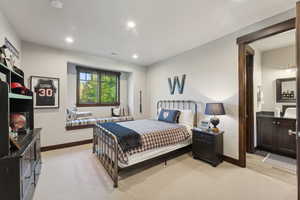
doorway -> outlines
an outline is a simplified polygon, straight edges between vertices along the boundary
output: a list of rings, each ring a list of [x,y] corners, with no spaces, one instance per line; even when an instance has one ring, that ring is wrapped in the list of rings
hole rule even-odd
[[[292,30],[295,30],[296,26],[296,19],[295,18],[286,21],[266,28],[261,30],[241,37],[236,40],[239,46],[239,109],[239,157],[238,164],[242,167],[246,167],[246,154],[247,150],[251,150],[254,143],[246,142],[253,140],[251,139],[247,140],[248,136],[252,138],[254,131],[248,126],[253,126],[254,120],[251,119],[254,114],[255,113],[251,113],[253,101],[251,104],[251,95],[253,98],[253,86],[251,86],[253,81],[253,72],[253,67],[251,63],[255,57],[255,51],[248,45],[254,42],[279,34]],[[246,67],[250,65],[250,69]]]
[[[255,171],[273,178],[296,186],[296,139],[295,135],[291,135],[289,131],[296,131],[296,61],[295,57],[296,53],[295,29],[271,36],[248,44],[246,51],[246,69],[247,103],[246,108],[247,116],[246,121],[247,133],[246,142],[247,146],[246,163],[246,167]]]
[[[253,91],[259,88],[250,87],[253,73],[251,68],[252,62],[247,50],[249,45],[254,42],[292,30],[296,30],[296,44],[295,46],[297,50],[295,54],[295,60],[297,61],[294,68],[298,69],[300,61],[300,21],[294,18],[250,34],[244,36],[237,39],[237,42],[239,46],[239,115],[239,154],[238,165],[246,168],[247,152],[252,153],[256,146],[252,144],[259,141],[255,139],[253,136],[256,131],[253,125],[255,120],[256,113],[251,114],[251,108],[257,99],[253,99],[253,95],[258,91]],[[265,147],[269,147],[270,150],[274,150],[271,144],[268,144],[267,140],[271,143],[275,140],[275,148],[282,150],[287,150],[285,144],[278,144],[278,141],[284,141],[289,142],[288,137],[277,139],[270,135],[263,138],[265,143]],[[257,124],[257,128],[261,127],[265,127],[264,131],[272,129],[276,126],[276,131],[283,132],[283,128],[279,128],[282,126],[285,127],[286,123],[279,120],[270,120],[269,122]],[[295,145],[299,147],[300,142],[298,132],[300,126],[299,123],[294,123],[294,130],[288,129],[286,134],[289,136],[293,136],[295,141]],[[295,103],[300,106],[300,94],[299,96],[300,82],[297,78],[295,82],[296,93],[294,96],[296,100]],[[296,148],[295,152],[298,158],[297,161],[297,172],[299,169],[300,148]],[[297,19],[300,19],[300,3],[297,3]],[[299,119],[300,115],[299,108],[295,112],[296,118]],[[286,107],[282,107],[280,114],[284,114]],[[296,173],[296,180],[297,178],[299,183],[300,178],[299,173]],[[300,74],[299,69],[295,73],[298,78]],[[273,126],[266,126],[271,122]],[[294,95],[288,93],[289,97]],[[298,185],[298,194],[300,190]],[[300,200],[300,194],[297,198]],[[253,101],[251,103],[251,95]],[[282,93],[282,96],[287,95]],[[255,57],[255,51],[254,53],[254,59]],[[279,83],[281,81],[275,81]],[[267,114],[266,112],[261,114]],[[252,115],[254,119],[251,119]],[[252,128],[248,127],[252,125]],[[250,141],[254,139],[254,142]]]

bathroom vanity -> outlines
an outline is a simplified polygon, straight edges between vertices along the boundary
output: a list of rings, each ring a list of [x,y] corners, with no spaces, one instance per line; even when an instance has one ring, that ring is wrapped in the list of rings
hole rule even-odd
[[[257,149],[262,150],[295,158],[296,156],[296,136],[291,132],[296,130],[296,119],[283,116],[278,117],[274,116],[274,112],[257,112]]]

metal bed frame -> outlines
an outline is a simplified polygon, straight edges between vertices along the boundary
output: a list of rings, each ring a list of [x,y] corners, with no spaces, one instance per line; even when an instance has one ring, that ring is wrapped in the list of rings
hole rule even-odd
[[[102,164],[105,169],[112,179],[114,188],[118,187],[119,174],[118,159],[118,141],[115,135],[104,129],[98,124],[93,128],[93,153],[95,153],[99,160]],[[194,119],[194,126],[197,126],[198,106],[195,101],[187,100],[161,100],[157,102],[157,113],[159,112],[159,108],[173,109],[190,110],[194,109],[195,116]]]

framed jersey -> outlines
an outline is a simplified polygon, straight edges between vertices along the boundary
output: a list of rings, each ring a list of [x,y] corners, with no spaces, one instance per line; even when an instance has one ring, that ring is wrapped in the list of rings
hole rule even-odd
[[[30,79],[30,87],[34,94],[33,96],[34,98],[34,108],[38,109],[47,108],[45,109],[54,108],[59,108],[59,79],[57,78],[45,77],[35,76],[31,76]]]

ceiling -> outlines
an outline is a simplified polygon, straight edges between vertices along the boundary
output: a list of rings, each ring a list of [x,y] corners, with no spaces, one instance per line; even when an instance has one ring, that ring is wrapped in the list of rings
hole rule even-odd
[[[285,47],[293,45],[296,45],[296,30],[292,30],[286,32],[269,37],[265,39],[259,40],[250,44],[250,46],[256,50],[263,52],[266,51],[279,48]]]
[[[211,41],[238,30],[246,26],[295,7],[296,0],[62,0],[64,4],[63,9],[57,9],[50,6],[49,0],[0,0],[0,8],[8,18],[23,40],[60,48],[74,50],[96,55],[106,56],[140,65],[149,65]],[[127,20],[134,20],[138,26],[133,30],[126,30],[126,24]],[[71,45],[64,42],[66,36],[74,37],[75,42]],[[131,57],[135,53],[139,54],[139,58],[135,60]],[[113,52],[118,54],[113,56]]]

